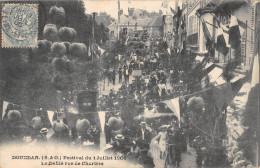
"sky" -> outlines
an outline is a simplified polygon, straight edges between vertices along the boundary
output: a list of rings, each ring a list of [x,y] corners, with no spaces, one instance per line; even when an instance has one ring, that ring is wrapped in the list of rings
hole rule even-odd
[[[83,0],[85,5],[86,11],[86,13],[91,14],[89,13],[96,12],[101,12],[105,11],[106,12],[116,19],[117,17],[118,5],[118,1],[116,0]],[[149,12],[156,11],[154,12],[159,12],[160,9],[162,9],[161,5],[163,1],[164,0],[130,0],[130,4],[128,1],[129,0],[120,0],[120,5],[121,9],[123,9],[124,14],[128,14],[128,7],[133,7],[135,8],[147,10]],[[174,7],[174,0],[168,0],[169,6],[171,6],[173,9]]]

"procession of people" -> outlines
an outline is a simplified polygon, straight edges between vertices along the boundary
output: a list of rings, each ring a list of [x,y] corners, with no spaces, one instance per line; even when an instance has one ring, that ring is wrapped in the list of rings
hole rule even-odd
[[[178,126],[179,121],[173,116],[162,116],[151,118],[147,117],[161,110],[157,104],[161,101],[173,96],[177,96],[185,92],[185,86],[182,86],[181,91],[176,88],[176,93],[169,83],[170,69],[163,68],[164,64],[163,59],[155,55],[151,55],[149,59],[132,53],[129,60],[125,59],[118,64],[116,68],[111,66],[104,75],[103,78],[108,80],[104,85],[120,85],[118,90],[111,89],[108,95],[101,95],[97,101],[97,111],[106,111],[104,134],[105,132],[105,143],[106,141],[105,152],[113,154],[121,154],[136,164],[141,164],[149,167],[153,166],[157,167],[163,161],[165,167],[170,166],[180,166],[181,157],[181,152],[185,152],[180,147],[186,144],[186,139],[181,135],[185,132]],[[31,123],[23,124],[21,114],[19,114],[19,109],[10,104],[5,114],[6,133],[11,138],[6,141],[15,140],[16,141],[20,139],[26,143],[44,144],[51,143],[60,143],[75,146],[83,146],[87,147],[91,146],[100,151],[100,146],[101,138],[100,134],[102,131],[99,123],[95,123],[89,118],[83,115],[77,119],[74,127],[69,126],[70,118],[66,117],[66,114],[57,112],[52,119],[52,124],[46,122],[43,115],[34,117]],[[166,107],[163,112],[167,112]],[[16,129],[18,127],[14,132],[10,129]],[[14,125],[19,121],[20,124]],[[181,86],[181,82],[177,82]],[[29,131],[32,130],[33,134]],[[17,110],[17,112],[12,111]]]

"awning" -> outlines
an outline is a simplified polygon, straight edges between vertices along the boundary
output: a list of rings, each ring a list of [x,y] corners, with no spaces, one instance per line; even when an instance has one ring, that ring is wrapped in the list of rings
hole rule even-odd
[[[229,81],[231,82],[229,83],[233,83],[245,77],[247,75],[236,73],[234,73],[235,77]]]
[[[203,56],[201,56],[197,55],[195,59],[196,61],[197,63],[197,61],[202,62],[203,61],[205,57]]]
[[[219,83],[223,83],[223,79],[221,78],[219,78],[223,73],[224,70],[218,67],[214,67],[201,81],[201,84],[203,88],[205,88],[209,85],[207,84],[213,84],[213,83],[217,84]],[[218,82],[217,80],[218,78]]]
[[[220,1],[217,6],[215,10],[215,12],[219,12],[222,13],[223,11],[228,12],[234,11],[235,10],[243,6],[244,5],[249,4],[248,0],[231,0],[233,1],[229,0],[220,0]]]
[[[223,69],[219,68],[220,67],[215,67],[211,72],[210,71],[208,75],[209,79],[209,82],[212,83],[216,81],[220,76],[221,75],[223,74]]]
[[[204,68],[205,69],[207,69],[215,64],[211,63],[213,62],[209,62],[208,64],[207,62]]]

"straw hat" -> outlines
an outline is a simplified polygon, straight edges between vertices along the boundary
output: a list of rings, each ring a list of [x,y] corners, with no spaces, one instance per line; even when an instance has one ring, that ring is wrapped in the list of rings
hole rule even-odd
[[[41,134],[49,132],[48,131],[48,129],[46,128],[42,128],[40,131]]]
[[[125,137],[121,134],[117,134],[115,137],[116,140],[123,140],[124,138]]]

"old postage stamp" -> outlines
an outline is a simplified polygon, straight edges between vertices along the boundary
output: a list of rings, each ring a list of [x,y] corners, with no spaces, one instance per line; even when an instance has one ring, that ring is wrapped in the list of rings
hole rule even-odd
[[[1,22],[2,26],[2,48],[16,47],[17,48],[32,47],[36,47],[37,45],[38,31],[38,4],[33,4],[13,3],[7,3],[3,5],[2,12],[2,18]]]

